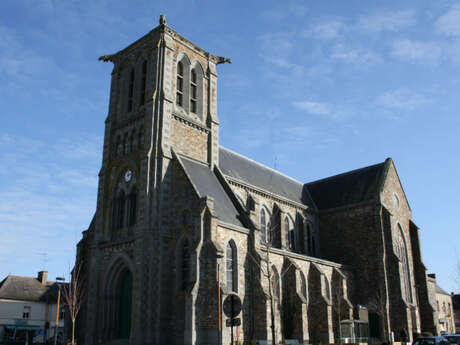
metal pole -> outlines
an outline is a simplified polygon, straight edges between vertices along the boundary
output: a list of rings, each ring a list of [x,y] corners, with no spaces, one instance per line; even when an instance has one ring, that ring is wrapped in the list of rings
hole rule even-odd
[[[54,336],[54,345],[58,344],[57,343],[57,334],[59,318],[60,299],[60,287],[58,284],[58,295],[57,300],[56,317],[55,333]]]
[[[217,296],[218,302],[217,300],[218,308],[218,339],[219,345],[221,344],[222,329],[221,310],[221,301],[220,282],[220,266],[221,265],[217,264]]]

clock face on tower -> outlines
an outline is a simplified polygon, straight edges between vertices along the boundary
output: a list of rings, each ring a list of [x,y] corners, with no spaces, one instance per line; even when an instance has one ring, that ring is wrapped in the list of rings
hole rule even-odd
[[[129,182],[131,180],[132,176],[132,172],[131,170],[127,170],[124,175],[124,178],[126,182]]]

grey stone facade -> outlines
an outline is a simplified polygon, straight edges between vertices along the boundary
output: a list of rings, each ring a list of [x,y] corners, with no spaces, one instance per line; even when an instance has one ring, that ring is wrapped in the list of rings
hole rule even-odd
[[[429,300],[426,273],[421,259],[418,229],[411,219],[411,212],[392,160],[388,159],[383,163],[326,179],[304,184],[220,146],[217,110],[217,65],[229,60],[211,54],[198,47],[167,26],[162,16],[160,25],[143,37],[118,53],[100,58],[114,64],[96,211],[90,226],[78,244],[77,263],[83,265],[87,292],[79,322],[79,342],[83,344],[229,344],[231,334],[221,307],[222,301],[230,294],[237,294],[242,301],[241,324],[234,332],[240,342],[247,344],[254,339],[272,339],[272,308],[276,340],[291,339],[307,342],[335,343],[340,336],[339,320],[354,319],[357,305],[368,307],[374,337],[384,342],[392,331],[397,337],[404,328],[409,335],[433,328],[433,310]]]

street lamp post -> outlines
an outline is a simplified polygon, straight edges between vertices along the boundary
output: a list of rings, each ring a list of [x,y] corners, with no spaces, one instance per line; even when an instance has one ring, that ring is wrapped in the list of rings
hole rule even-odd
[[[57,336],[59,320],[60,301],[60,296],[61,294],[59,282],[64,282],[65,280],[65,278],[60,277],[56,277],[56,283],[58,287],[57,305],[56,308],[56,320],[54,336],[54,345],[57,345]]]

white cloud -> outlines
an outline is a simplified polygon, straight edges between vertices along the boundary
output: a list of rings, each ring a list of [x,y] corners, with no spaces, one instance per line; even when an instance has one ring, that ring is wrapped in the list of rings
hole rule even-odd
[[[301,17],[306,15],[308,11],[308,7],[301,3],[287,3],[283,2],[282,5],[268,10],[263,11],[260,13],[260,17],[265,20],[270,21],[274,21],[289,20],[289,16]]]
[[[362,65],[366,65],[378,63],[382,61],[379,55],[378,55],[372,51],[364,49],[357,49],[349,48],[342,44],[338,44],[332,49],[331,58],[345,62],[362,66]]]
[[[460,36],[460,4],[454,4],[448,11],[438,18],[435,24],[436,30],[440,33],[451,36]]]
[[[442,58],[442,49],[438,42],[430,41],[420,41],[405,39],[399,39],[394,42],[392,46],[391,55],[396,58],[406,61],[413,62],[418,62],[430,64],[437,63],[439,62],[440,58]]]
[[[315,115],[319,115],[326,116],[331,114],[331,110],[329,105],[325,103],[316,102],[312,101],[304,100],[306,101],[299,101],[294,103],[294,106],[299,109]]]
[[[416,23],[415,12],[411,10],[397,11],[388,11],[384,11],[376,12],[370,15],[360,17],[357,22],[356,26],[359,30],[367,32],[374,32],[389,31],[396,32],[413,25]]]
[[[333,20],[328,20],[318,23],[307,29],[302,32],[302,36],[307,37],[313,37],[319,39],[325,40],[329,40],[336,39],[345,28],[345,25],[341,19],[335,19]]]
[[[386,92],[377,97],[375,104],[378,106],[382,106],[388,109],[395,110],[404,110],[409,111],[426,104],[430,103],[430,99],[424,95],[419,93],[414,92],[406,88],[401,88],[395,90]]]

